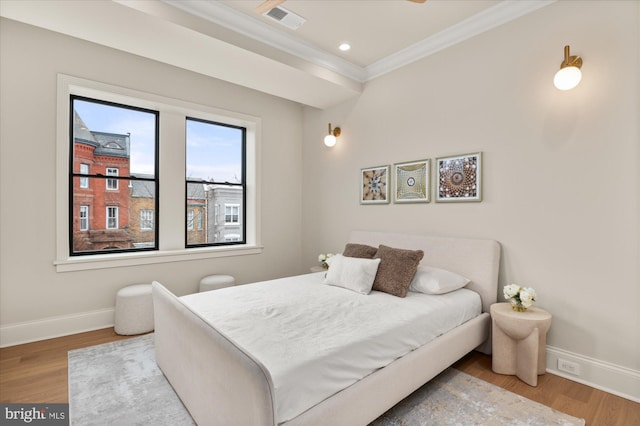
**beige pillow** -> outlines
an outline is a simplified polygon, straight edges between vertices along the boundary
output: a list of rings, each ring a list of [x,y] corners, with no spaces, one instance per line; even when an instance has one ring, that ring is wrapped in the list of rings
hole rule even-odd
[[[424,256],[423,250],[408,250],[389,247],[384,245],[380,245],[374,258],[380,258],[381,260],[373,285],[373,290],[385,292],[400,297],[405,297],[407,293],[413,277],[417,270],[418,265]]]
[[[362,244],[352,243],[347,243],[343,252],[342,255],[347,257],[364,258],[369,259],[373,259],[378,249],[374,247]]]

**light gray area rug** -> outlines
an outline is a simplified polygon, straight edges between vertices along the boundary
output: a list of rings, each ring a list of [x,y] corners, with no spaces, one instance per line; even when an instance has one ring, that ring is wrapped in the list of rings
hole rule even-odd
[[[159,425],[184,426],[195,425],[187,411],[155,363],[155,354],[153,344],[153,333],[142,336],[76,350],[69,351],[69,396],[71,424],[76,426],[93,425]],[[462,425],[527,425],[536,426],[559,425],[567,426],[586,425],[584,421],[557,411],[453,369],[448,369],[408,397],[372,423],[373,426]]]

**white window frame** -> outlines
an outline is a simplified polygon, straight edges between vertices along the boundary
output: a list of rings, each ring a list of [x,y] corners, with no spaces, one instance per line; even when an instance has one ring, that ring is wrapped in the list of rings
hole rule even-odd
[[[118,179],[106,179],[106,190],[113,191],[117,191],[119,188],[119,183]],[[119,176],[119,169],[117,168],[111,167],[107,167],[106,170],[106,176]]]
[[[262,252],[260,217],[260,183],[257,177],[260,173],[260,149],[261,119],[257,117],[208,106],[65,75],[59,73],[57,94],[56,177],[56,259],[54,263],[57,271],[61,272],[198,260],[221,257],[258,254]],[[71,94],[132,106],[160,111],[160,146],[158,154],[160,159],[160,183],[159,208],[163,218],[159,225],[159,250],[153,251],[95,254],[87,256],[70,256],[68,240],[69,236],[69,130],[70,98]],[[166,141],[183,140],[186,133],[186,117],[196,117],[215,122],[221,122],[246,128],[246,240],[245,244],[197,247],[188,249],[184,247],[185,233],[184,219],[186,214],[184,203],[172,203],[172,199],[185,199],[185,146],[181,143],[167,143]]]
[[[106,206],[105,221],[105,229],[110,230],[119,229],[119,208],[116,206]],[[110,226],[110,223],[113,223],[113,226]],[[116,214],[111,214],[113,212]]]
[[[225,221],[225,225],[239,225],[241,224],[240,219],[240,204],[225,204],[225,216],[224,214]],[[231,208],[232,210],[231,217],[236,216],[238,220],[234,221],[227,221],[227,208]],[[233,209],[237,209],[237,214],[233,215]]]
[[[80,180],[80,188],[84,189],[89,188],[89,178],[87,177],[81,177]],[[80,166],[80,171],[79,169],[80,174],[89,174],[89,165],[85,163],[81,163]]]
[[[153,230],[154,216],[154,210],[150,209],[143,209],[141,210],[140,211],[140,230],[143,231],[148,231]],[[145,225],[150,224],[150,227]]]
[[[85,205],[80,205],[79,216],[79,225],[80,231],[88,231],[89,229],[89,206]]]

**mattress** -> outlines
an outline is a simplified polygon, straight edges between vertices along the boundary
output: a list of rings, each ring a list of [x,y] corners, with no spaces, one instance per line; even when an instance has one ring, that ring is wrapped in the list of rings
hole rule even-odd
[[[278,423],[290,420],[313,406],[411,351],[423,345],[481,313],[481,300],[478,294],[466,288],[442,295],[430,295],[411,292],[404,299],[376,291],[364,295],[342,288],[321,284],[325,274],[321,272],[183,296],[180,301],[261,362],[271,374],[275,395],[276,418]]]

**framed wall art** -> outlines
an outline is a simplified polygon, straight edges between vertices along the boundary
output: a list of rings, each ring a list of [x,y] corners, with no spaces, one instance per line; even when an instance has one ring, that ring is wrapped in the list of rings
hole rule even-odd
[[[437,158],[436,163],[437,188],[435,198],[436,202],[477,202],[482,200],[481,174],[482,164],[482,152],[446,157]]]
[[[404,163],[398,163],[394,165],[395,176],[393,193],[395,203],[403,203],[426,202],[430,202],[430,159]]]
[[[361,169],[361,180],[360,185],[361,189],[360,194],[360,204],[382,204],[389,203],[389,188],[390,166],[386,165],[387,166],[382,166],[366,168]]]

